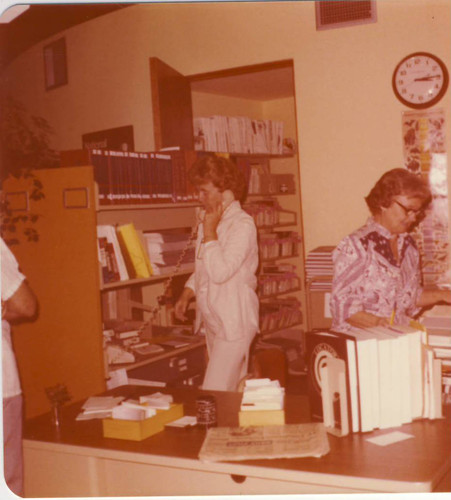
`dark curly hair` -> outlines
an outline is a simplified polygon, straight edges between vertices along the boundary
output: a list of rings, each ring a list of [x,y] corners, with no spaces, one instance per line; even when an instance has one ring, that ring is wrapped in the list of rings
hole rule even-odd
[[[411,197],[419,198],[422,202],[422,207],[425,208],[430,202],[432,198],[428,184],[418,175],[414,174],[403,168],[396,168],[387,172],[379,179],[366,197],[365,200],[372,214],[375,215],[379,213],[382,207],[388,208],[392,203],[395,196],[404,195]]]
[[[246,194],[246,184],[243,172],[229,159],[214,154],[210,154],[197,159],[187,173],[189,180],[195,187],[211,181],[213,185],[217,187],[222,192],[226,190],[232,190],[236,200],[243,201]]]

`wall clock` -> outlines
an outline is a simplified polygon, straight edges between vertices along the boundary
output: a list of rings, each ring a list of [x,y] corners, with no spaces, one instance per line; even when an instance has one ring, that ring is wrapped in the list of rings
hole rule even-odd
[[[419,109],[427,108],[437,103],[443,96],[447,90],[449,79],[448,71],[445,65],[437,56],[424,52],[416,52],[407,56],[399,62],[394,71],[392,79],[392,85],[396,96],[403,104],[412,108]]]

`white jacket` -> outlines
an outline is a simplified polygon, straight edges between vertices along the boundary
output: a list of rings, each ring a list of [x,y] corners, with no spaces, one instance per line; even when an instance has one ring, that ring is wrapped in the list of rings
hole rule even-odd
[[[259,324],[259,305],[256,293],[257,279],[255,274],[258,266],[258,253],[257,232],[253,218],[242,209],[239,201],[234,201],[226,209],[217,227],[218,240],[202,244],[204,226],[200,225],[196,245],[196,254],[195,271],[190,277],[185,285],[193,290],[196,296],[196,330],[203,321],[208,329],[213,330],[216,336],[231,341],[253,337],[258,330]]]

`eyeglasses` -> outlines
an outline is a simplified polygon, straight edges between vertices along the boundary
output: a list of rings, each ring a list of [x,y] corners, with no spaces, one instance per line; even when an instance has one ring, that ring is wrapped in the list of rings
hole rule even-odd
[[[394,199],[394,203],[395,203],[402,208],[406,216],[407,217],[413,215],[417,218],[423,215],[424,213],[424,208],[414,209],[408,208],[398,201]]]

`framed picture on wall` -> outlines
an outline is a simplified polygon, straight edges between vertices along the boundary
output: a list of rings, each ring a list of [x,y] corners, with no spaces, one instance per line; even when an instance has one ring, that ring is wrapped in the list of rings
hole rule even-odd
[[[65,38],[61,38],[45,46],[43,50],[45,73],[45,82],[46,90],[50,90],[68,83],[67,59]]]

